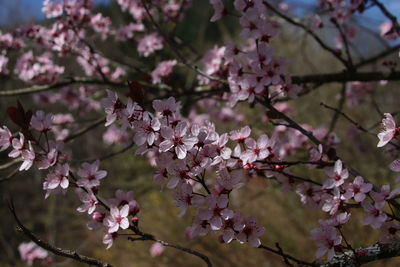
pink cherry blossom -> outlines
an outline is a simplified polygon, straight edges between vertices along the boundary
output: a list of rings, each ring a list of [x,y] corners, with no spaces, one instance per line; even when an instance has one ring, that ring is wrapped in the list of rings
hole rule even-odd
[[[159,35],[158,33],[152,33],[145,36],[141,39],[139,40],[137,49],[139,54],[145,57],[147,57],[153,53],[158,50],[160,50],[163,48],[163,44],[162,39]]]
[[[38,131],[45,132],[49,131],[51,129],[53,120],[53,115],[51,114],[47,114],[43,111],[37,111],[32,117],[30,122],[32,127]]]
[[[385,202],[377,202],[373,205],[369,202],[365,200],[361,204],[366,214],[363,218],[361,222],[362,224],[367,225],[371,225],[371,227],[378,230],[387,219],[388,218],[386,214],[384,213],[383,208],[385,204]]]
[[[134,216],[139,212],[140,208],[138,203],[134,198],[134,196],[133,191],[128,191],[126,192],[122,190],[118,189],[115,193],[115,198],[110,199],[108,202],[112,205],[117,207],[121,207],[125,205],[129,205],[129,215]]]
[[[348,171],[347,169],[343,168],[343,165],[340,159],[335,162],[334,168],[328,168],[326,172],[327,174],[330,178],[324,182],[323,188],[332,188],[341,186],[348,177],[349,176]]]
[[[152,82],[154,84],[160,83],[162,79],[162,78],[166,77],[170,75],[173,69],[173,68],[177,63],[177,61],[175,60],[166,60],[168,61],[163,61],[159,63],[155,69],[151,72]]]
[[[256,222],[256,218],[254,216],[250,217],[244,221],[245,227],[238,233],[236,237],[239,242],[242,243],[248,242],[251,246],[255,247],[259,247],[261,244],[259,237],[263,235],[265,231],[264,227],[257,226]]]
[[[105,224],[109,229],[108,228],[108,233],[112,233],[117,232],[119,228],[123,229],[127,229],[129,226],[128,213],[129,215],[129,206],[130,205],[126,204],[120,209],[115,206],[110,207],[110,215],[106,217],[104,222]]]
[[[400,132],[399,128],[396,128],[396,124],[394,120],[394,119],[390,113],[384,113],[385,117],[382,121],[383,129],[378,135],[379,141],[377,147],[383,147],[399,134]]]
[[[163,245],[161,244],[162,243],[156,242],[151,246],[150,251],[150,253],[152,257],[154,257],[162,255],[165,249]]]
[[[164,141],[160,143],[159,148],[160,152],[165,152],[171,150],[173,147],[178,159],[183,159],[186,157],[187,151],[193,147],[197,141],[196,137],[187,134],[188,126],[187,122],[179,122],[175,129],[168,127],[161,127],[161,135],[164,139]]]
[[[82,212],[87,212],[88,214],[92,214],[95,210],[98,203],[98,201],[96,197],[91,191],[87,192],[80,190],[78,194],[80,199],[82,203],[82,205],[77,208],[77,211]]]
[[[172,116],[179,108],[180,107],[179,102],[177,103],[173,97],[170,97],[166,100],[154,100],[152,104],[153,107],[155,111],[161,114],[162,116],[167,117]]]
[[[178,189],[175,193],[174,196],[175,202],[176,200],[176,205],[180,210],[179,216],[182,217],[186,212],[189,206],[192,205],[192,200],[193,196],[192,191],[192,186],[186,183],[183,183]]]
[[[371,191],[373,187],[373,185],[369,183],[365,183],[362,177],[361,176],[357,176],[352,183],[348,183],[343,186],[346,190],[346,191],[343,195],[344,198],[348,200],[349,199],[353,197],[356,202],[362,202],[365,198],[367,193]]]
[[[251,138],[246,138],[245,143],[247,149],[246,151],[242,153],[241,157],[240,157],[244,164],[249,163],[251,163],[257,160],[261,160],[266,159],[270,154],[271,149],[272,151],[273,141],[269,139],[267,135],[264,134],[259,137],[257,141]]]
[[[210,2],[212,5],[214,9],[214,13],[210,20],[212,22],[214,22],[218,20],[227,13],[227,12],[224,6],[222,1],[220,0],[210,0]]]
[[[370,193],[373,199],[377,202],[383,202],[389,199],[391,199],[397,196],[400,191],[400,187],[397,187],[392,190],[391,189],[389,184],[388,184],[381,186],[381,191],[379,192],[371,191]]]
[[[113,232],[111,233],[106,233],[103,238],[103,242],[106,246],[107,245],[106,249],[112,248],[110,247],[112,246],[114,241],[118,236],[117,232]]]
[[[12,135],[8,128],[5,126],[1,127],[3,128],[0,127],[0,151],[3,151],[7,149],[12,143]]]
[[[332,259],[334,257],[335,253],[335,247],[339,246],[340,245],[342,241],[342,237],[340,236],[335,228],[331,226],[322,226],[322,227],[314,229],[311,231],[312,239],[316,242],[318,246],[318,251],[317,249],[316,256],[317,258],[321,258],[324,254],[327,254],[328,260]]]
[[[390,169],[395,172],[400,172],[400,159],[396,159],[398,160],[394,160],[390,165]]]
[[[229,202],[228,195],[222,194],[218,196],[208,195],[204,201],[206,208],[199,209],[198,215],[199,219],[208,221],[212,230],[220,230],[223,225],[223,221],[233,217],[234,213],[233,211],[227,208],[228,202]]]
[[[99,170],[100,161],[98,160],[97,160],[92,163],[83,162],[85,163],[83,163],[81,168],[79,169],[77,173],[80,178],[77,182],[77,186],[85,187],[89,189],[93,187],[96,187],[100,185],[100,180],[104,178],[107,174],[107,172],[103,170]]]
[[[68,180],[69,174],[69,166],[66,162],[66,164],[62,165],[61,164],[56,166],[55,169],[46,176],[46,180],[43,184],[43,189],[46,190],[51,190],[55,189],[59,187],[63,189],[67,189],[69,185],[69,178]]]
[[[25,242],[21,243],[18,247],[18,250],[20,254],[22,260],[26,261],[29,266],[30,266],[37,260],[42,260],[48,257],[48,252],[42,248],[36,245],[34,242],[30,241],[31,242]]]
[[[108,126],[112,124],[117,118],[121,118],[123,110],[126,107],[122,103],[117,94],[111,90],[107,90],[107,98],[103,99],[102,101],[102,105],[104,108],[107,115],[106,119],[106,123],[105,126]]]

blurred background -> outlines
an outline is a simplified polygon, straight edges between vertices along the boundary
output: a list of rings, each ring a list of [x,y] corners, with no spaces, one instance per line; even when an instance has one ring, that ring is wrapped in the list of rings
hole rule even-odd
[[[44,174],[31,169],[0,181],[0,266],[27,266],[20,259],[17,248],[19,244],[28,240],[14,229],[16,225],[6,205],[6,199],[12,197],[19,216],[27,227],[40,237],[59,247],[76,250],[85,255],[96,257],[117,266],[131,267],[162,266],[202,266],[203,262],[192,256],[167,248],[162,255],[154,257],[149,254],[151,242],[130,242],[122,238],[118,239],[111,249],[105,250],[100,232],[89,231],[86,226],[88,216],[75,211],[80,204],[75,194],[53,195],[45,201],[42,186]],[[280,258],[267,252],[234,242],[222,245],[215,236],[210,235],[189,240],[185,236],[185,228],[191,224],[191,213],[180,219],[169,190],[160,191],[160,187],[152,183],[153,169],[145,157],[133,155],[133,149],[101,162],[101,169],[108,170],[108,177],[102,181],[101,191],[104,198],[112,198],[116,189],[132,190],[141,207],[139,215],[141,226],[145,232],[149,232],[164,240],[177,243],[200,251],[210,257],[215,266],[285,266]],[[313,260],[316,248],[310,237],[310,230],[318,226],[318,219],[328,218],[322,211],[303,207],[296,193],[282,193],[278,184],[256,177],[248,177],[249,183],[233,196],[233,208],[248,216],[253,214],[266,229],[262,242],[274,247],[277,241],[285,252],[305,260]],[[377,138],[358,131],[347,121],[340,117],[335,132],[341,141],[338,154],[379,186],[384,183],[393,183],[396,177],[386,168],[396,155],[392,150],[384,152],[376,147]],[[337,72],[342,70],[340,65],[322,50],[311,38],[292,26],[283,23],[281,33],[272,43],[278,55],[289,58],[289,73],[296,75]],[[236,18],[228,17],[216,23],[208,23],[213,11],[207,1],[193,1],[192,7],[187,10],[183,22],[178,25],[175,33],[202,54],[216,44],[223,45],[225,40],[238,38],[239,27]],[[387,84],[371,83],[372,91],[358,106],[344,105],[343,111],[360,124],[374,132],[378,132],[383,112],[400,112],[398,82]],[[320,106],[320,102],[337,107],[342,84],[327,84],[298,99],[289,101],[290,113],[298,122],[317,127],[322,125],[328,128],[333,112]],[[378,26],[386,20],[376,9],[370,9],[357,18],[360,35],[352,41],[359,58],[367,58],[397,43],[382,41]],[[24,23],[45,24],[41,0],[0,0],[0,27],[4,33]],[[105,128],[101,126],[91,132],[76,139],[69,148],[76,161],[104,156],[113,151],[121,151],[126,145],[98,143],[103,139]],[[271,132],[272,127],[258,110],[244,104],[236,108],[246,116],[240,121],[215,122],[219,131],[229,131],[249,124],[256,135]],[[12,126],[4,110],[19,99],[28,109],[57,113],[68,112],[68,107],[57,104],[39,105],[29,96],[0,98],[0,125]],[[379,234],[370,228],[360,225],[361,214],[355,213],[344,231],[353,247],[373,245]],[[113,25],[122,24],[130,19],[113,0],[95,1],[97,11],[111,17]],[[285,1],[291,13],[303,18],[308,18],[316,7],[316,1],[306,0]],[[113,52],[117,58],[124,58],[127,54],[132,58],[136,58],[129,45],[120,43],[117,50],[111,42],[98,45],[104,53]],[[196,78],[179,67],[169,85],[189,84]],[[298,167],[295,171],[297,175],[321,181],[324,177],[323,171]],[[23,83],[0,76],[0,91],[24,87]],[[96,120],[101,112],[82,113],[70,111],[84,123]],[[54,266],[86,266],[72,261],[54,256]],[[399,266],[400,261],[392,259],[365,266]],[[329,26],[320,32],[321,36],[333,45],[332,30]],[[388,0],[387,5],[397,15],[400,10],[400,1]],[[364,67],[364,71],[383,70],[382,65],[378,62]],[[6,152],[0,152],[0,163],[9,162]],[[14,168],[0,170],[1,177],[6,177]],[[192,99],[182,99],[185,107],[194,104]],[[398,62],[398,54],[388,55],[388,59]],[[308,158],[306,154],[296,157]],[[198,112],[207,112],[199,108]]]

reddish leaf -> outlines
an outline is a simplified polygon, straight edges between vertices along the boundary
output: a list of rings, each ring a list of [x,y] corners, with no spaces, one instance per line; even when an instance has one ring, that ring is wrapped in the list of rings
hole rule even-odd
[[[128,81],[128,85],[130,89],[128,94],[126,96],[130,98],[137,103],[142,106],[144,105],[145,93],[144,89],[142,87],[138,82],[134,81]]]
[[[26,113],[22,105],[18,100],[17,103],[17,107],[13,107],[13,106],[8,107],[6,111],[7,111],[8,116],[10,119],[12,121],[21,128],[22,133],[23,133],[29,140],[31,135],[29,130],[31,118],[32,118],[32,111],[30,110],[29,109]]]

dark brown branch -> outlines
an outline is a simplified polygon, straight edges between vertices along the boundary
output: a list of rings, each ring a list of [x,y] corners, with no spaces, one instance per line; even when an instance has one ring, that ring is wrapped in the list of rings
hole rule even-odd
[[[352,67],[350,63],[344,59],[338,54],[336,50],[330,47],[326,44],[324,42],[316,33],[304,25],[296,21],[290,17],[284,14],[277,9],[272,5],[266,1],[263,1],[264,5],[273,12],[286,21],[291,24],[302,29],[314,38],[314,39],[323,49],[327,51],[340,61],[344,64],[343,65],[350,69]]]
[[[396,32],[400,34],[400,26],[397,20],[397,17],[392,14],[385,6],[385,5],[380,2],[381,1],[375,0],[371,0],[381,11],[392,23],[393,26],[392,31],[394,30]]]
[[[139,238],[128,237],[128,240],[133,241],[139,241],[137,240],[146,241],[154,241],[159,243],[167,247],[171,247],[184,252],[195,256],[198,257],[204,261],[208,267],[212,267],[213,266],[211,262],[208,257],[203,254],[191,249],[187,248],[174,244],[160,240],[149,234],[145,234],[141,233]]]
[[[400,80],[400,72],[393,72],[389,73],[379,72],[359,72],[355,73],[351,72],[342,72],[340,73],[318,74],[299,76],[292,76],[292,81],[297,84],[314,83],[322,83],[343,82],[358,81],[362,82],[386,80],[393,81]]]
[[[380,53],[365,60],[356,64],[355,63],[355,68],[358,68],[375,62],[378,60],[383,58],[393,53],[398,51],[400,49],[400,45],[396,45],[383,51]]]
[[[262,244],[257,248],[263,249],[280,256],[285,258],[286,259],[291,260],[296,263],[303,266],[317,266],[316,264],[307,262],[305,261],[300,260],[285,253],[280,250],[277,250],[269,247]]]
[[[93,258],[89,257],[79,254],[75,251],[67,250],[55,247],[51,245],[45,241],[40,239],[35,235],[28,229],[23,225],[17,216],[14,206],[12,202],[9,203],[9,208],[14,218],[17,223],[20,230],[29,238],[40,247],[56,255],[72,259],[79,262],[94,266],[105,267],[112,267],[112,265]]]
[[[68,142],[82,135],[91,130],[104,123],[105,122],[105,118],[100,118],[91,124],[81,129],[74,133],[73,133],[64,140],[64,142]]]
[[[360,248],[356,250],[356,255],[351,251],[345,253],[334,257],[332,260],[326,262],[319,265],[321,267],[339,267],[343,266],[350,267],[355,267],[371,262],[379,260],[391,258],[400,256],[400,241],[393,241],[392,243],[386,244],[380,244],[378,243],[372,246],[365,248]]]
[[[105,85],[112,86],[125,86],[125,84],[107,81],[98,80],[90,79],[83,77],[71,77],[71,78],[59,81],[59,82],[49,85],[37,85],[29,87],[22,88],[10,90],[4,90],[0,91],[0,96],[14,96],[34,93],[46,91],[63,87],[69,85],[80,83],[89,84]]]

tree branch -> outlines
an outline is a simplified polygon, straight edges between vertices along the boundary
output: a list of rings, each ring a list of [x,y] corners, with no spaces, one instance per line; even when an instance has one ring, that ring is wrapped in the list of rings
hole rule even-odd
[[[388,244],[380,244],[378,243],[372,246],[365,248],[360,248],[356,250],[356,255],[351,251],[345,253],[340,255],[336,256],[331,260],[321,264],[320,267],[354,267],[378,260],[386,259],[394,257],[400,256],[400,241],[398,240]]]
[[[105,263],[99,260],[79,254],[75,251],[67,250],[55,247],[44,241],[40,239],[24,226],[19,219],[16,214],[14,206],[10,200],[9,204],[9,208],[11,212],[21,231],[35,243],[40,247],[56,255],[72,259],[76,261],[90,265],[102,267],[113,267],[111,264]]]

